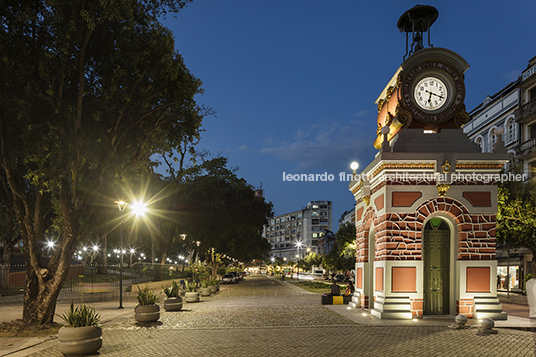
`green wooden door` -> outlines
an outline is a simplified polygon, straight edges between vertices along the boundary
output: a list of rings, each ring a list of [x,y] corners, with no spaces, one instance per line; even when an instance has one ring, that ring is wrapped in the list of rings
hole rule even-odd
[[[450,231],[447,224],[442,220],[438,218],[433,218],[425,226],[423,242],[424,287],[424,315],[440,315],[449,313],[449,287],[450,255]]]

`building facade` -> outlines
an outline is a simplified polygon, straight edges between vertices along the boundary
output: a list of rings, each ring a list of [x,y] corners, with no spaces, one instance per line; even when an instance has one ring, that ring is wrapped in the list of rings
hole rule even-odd
[[[273,217],[263,229],[263,237],[269,241],[272,246],[272,256],[286,260],[296,260],[297,254],[301,258],[305,256],[308,251],[318,252],[319,240],[326,231],[331,231],[332,227],[332,201],[312,201],[307,203],[306,208]]]
[[[497,297],[496,274],[497,270],[495,232],[497,208],[497,186],[492,183],[510,157],[503,145],[494,145],[492,150],[485,153],[460,129],[471,120],[464,103],[465,93],[464,73],[469,67],[465,59],[453,51],[438,47],[424,47],[424,34],[438,17],[438,11],[431,6],[417,5],[402,15],[398,22],[398,28],[414,41],[410,46],[408,40],[404,60],[378,98],[377,132],[373,144],[379,151],[375,158],[348,187],[356,199],[356,281],[351,306],[370,309],[372,315],[382,319],[408,319],[427,316],[464,314],[468,317],[502,319],[507,318]]]
[[[526,180],[533,180],[536,176],[536,56],[528,61],[528,66],[517,79],[493,95],[487,95],[485,100],[470,112],[471,119],[462,129],[473,142],[477,143],[483,152],[491,152],[499,136],[495,133],[500,127],[504,132],[501,143],[506,147],[509,154],[521,162],[523,174]],[[532,254],[525,248],[498,247],[496,256],[498,264],[497,288],[503,290],[523,290],[524,276],[532,271]]]

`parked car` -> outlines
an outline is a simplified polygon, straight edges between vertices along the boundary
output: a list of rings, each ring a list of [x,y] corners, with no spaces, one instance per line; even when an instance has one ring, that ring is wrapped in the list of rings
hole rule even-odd
[[[222,279],[223,283],[227,284],[232,283],[237,283],[238,281],[234,274],[233,274],[227,273],[229,274],[225,274]]]
[[[343,282],[347,281],[347,279],[344,275],[340,274],[336,274],[338,275],[335,275],[334,280],[336,282]]]
[[[236,281],[239,282],[237,281],[242,280],[240,274],[238,272],[234,271],[229,273],[233,275],[236,277]]]

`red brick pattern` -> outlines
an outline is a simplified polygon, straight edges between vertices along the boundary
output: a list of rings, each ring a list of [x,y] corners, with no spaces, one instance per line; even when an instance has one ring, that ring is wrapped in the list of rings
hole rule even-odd
[[[428,216],[437,212],[442,212],[452,216],[458,227],[458,260],[495,260],[495,228],[496,220],[494,214],[471,214],[467,208],[460,202],[447,197],[436,197],[422,204],[414,213],[387,213],[377,218],[373,207],[369,206],[364,214],[363,223],[357,227],[356,238],[357,242],[357,262],[368,262],[368,235],[372,224],[375,228],[375,260],[421,260],[421,249],[423,224]]]
[[[365,309],[369,309],[369,297],[367,295],[363,294],[361,296],[361,307]]]
[[[422,318],[423,316],[423,299],[419,298],[415,299],[410,299],[410,309],[412,313],[412,317],[417,318]]]
[[[371,206],[369,206],[364,214],[362,223],[356,227],[356,262],[368,262],[369,234],[371,224],[376,225],[375,221],[377,220],[374,208]]]
[[[456,314],[463,314],[467,316],[467,318],[472,318],[473,316],[473,299],[458,299],[456,303]]]

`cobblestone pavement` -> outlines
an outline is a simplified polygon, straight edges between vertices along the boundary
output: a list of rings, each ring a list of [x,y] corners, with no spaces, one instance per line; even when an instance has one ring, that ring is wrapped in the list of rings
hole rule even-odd
[[[305,292],[298,288],[280,284],[263,276],[250,276],[239,284],[222,286],[217,296],[202,299],[199,303],[184,304],[183,312],[162,312],[160,322],[151,326],[139,326],[131,316],[111,319],[103,324],[103,346],[98,353],[103,356],[216,356],[220,357],[263,356],[400,356],[535,356],[535,332],[512,329],[499,329],[497,334],[479,335],[477,328],[458,330],[449,329],[446,325],[404,326],[392,325],[364,325],[354,322],[319,304],[319,295]],[[8,356],[62,356],[58,349],[56,339],[43,343],[38,352],[28,354],[23,351]]]

